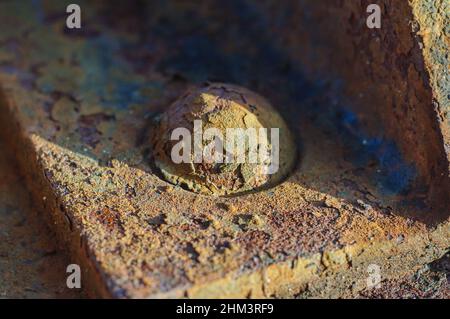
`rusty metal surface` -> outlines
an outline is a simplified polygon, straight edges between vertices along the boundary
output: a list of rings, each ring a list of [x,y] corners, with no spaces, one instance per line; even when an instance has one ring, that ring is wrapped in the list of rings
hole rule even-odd
[[[53,223],[59,237],[82,265],[93,294],[118,297],[214,297],[292,297],[313,291],[314,284],[328,286],[322,292],[327,296],[339,296],[364,289],[367,265],[374,262],[383,265],[383,274],[388,280],[398,278],[442,256],[449,247],[448,206],[442,200],[443,187],[430,177],[427,168],[439,171],[443,165],[433,165],[445,155],[431,127],[432,117],[424,106],[423,127],[410,129],[411,135],[430,137],[415,155],[391,121],[375,126],[389,107],[374,109],[356,98],[359,87],[342,71],[342,77],[319,72],[313,75],[311,64],[306,68],[299,60],[308,58],[308,46],[325,55],[329,52],[318,39],[309,39],[300,58],[292,57],[296,47],[286,50],[260,29],[266,29],[267,8],[251,2],[235,1],[198,6],[190,3],[147,5],[105,6],[81,2],[86,27],[79,32],[64,30],[63,6],[51,1],[26,3],[7,2],[0,4],[0,18],[5,25],[0,32],[0,83],[3,94],[1,105],[12,121],[1,120],[11,127],[9,135],[36,199],[46,198],[41,204]],[[163,110],[186,90],[206,80],[218,80],[244,85],[268,98],[290,125],[302,154],[297,167],[288,179],[274,188],[232,198],[202,196],[171,185],[160,179],[152,169],[148,139],[150,119]],[[415,84],[392,98],[405,98],[405,93],[415,89],[423,93],[418,100],[412,96],[410,102],[420,104],[433,94],[422,82],[423,74],[413,72],[403,80]],[[363,94],[368,96],[389,90],[367,85]],[[414,43],[410,34],[406,32],[402,41]],[[323,60],[317,59],[317,70],[322,70]],[[277,13],[287,14],[288,8]]]
[[[424,266],[416,272],[401,278],[383,281],[381,285],[380,289],[366,289],[358,293],[358,297],[363,298],[374,298],[395,299],[399,298],[404,299],[416,299],[431,298],[450,299],[450,282],[449,278],[450,274],[450,255],[448,254],[442,258]]]

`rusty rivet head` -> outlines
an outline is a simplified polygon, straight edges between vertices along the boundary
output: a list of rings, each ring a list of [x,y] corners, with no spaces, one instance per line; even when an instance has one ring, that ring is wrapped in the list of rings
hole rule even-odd
[[[214,83],[201,88],[190,90],[171,105],[158,118],[151,134],[154,164],[160,171],[163,178],[167,181],[198,193],[221,196],[241,193],[272,186],[281,181],[293,168],[296,157],[296,147],[292,136],[284,120],[266,100],[257,94],[247,89],[235,85]]]

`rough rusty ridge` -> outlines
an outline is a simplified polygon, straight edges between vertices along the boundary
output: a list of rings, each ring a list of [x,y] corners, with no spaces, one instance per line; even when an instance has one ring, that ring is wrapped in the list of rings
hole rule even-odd
[[[283,7],[274,1],[212,1],[200,6],[183,1],[166,3],[140,2],[103,6],[82,1],[83,27],[80,31],[64,29],[64,6],[56,1],[19,2],[9,1],[0,3],[0,73],[2,122],[6,139],[15,152],[36,202],[58,235],[59,241],[83,267],[83,281],[92,295],[107,297],[236,297],[349,296],[366,288],[367,266],[376,262],[386,283],[408,275],[445,254],[449,247],[448,154],[443,143],[446,122],[439,119],[432,105],[433,97],[445,113],[445,94],[440,96],[426,70],[437,70],[430,61],[421,57],[432,49],[425,40],[423,48],[411,27],[422,20],[413,18],[412,7],[405,2],[395,7],[392,1],[383,1],[384,27],[377,32],[365,28],[365,1],[334,1],[326,7],[320,2],[287,2]],[[269,99],[294,132],[301,157],[290,177],[273,188],[230,198],[204,196],[187,191],[161,180],[151,167],[148,129],[150,121],[188,89],[207,80],[233,83],[247,87]]]
[[[14,164],[15,160],[7,155],[4,149],[4,144],[0,142],[0,202],[0,298],[79,298],[84,296],[79,290],[66,288],[66,268],[70,261],[62,252],[57,250],[54,235],[48,231],[47,225],[39,218],[39,214],[33,211],[33,204],[31,198],[27,192],[23,181],[20,177]]]

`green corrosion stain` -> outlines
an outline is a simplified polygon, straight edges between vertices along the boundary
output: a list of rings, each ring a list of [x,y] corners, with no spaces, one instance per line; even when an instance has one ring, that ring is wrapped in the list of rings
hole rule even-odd
[[[273,186],[282,181],[293,168],[296,158],[296,147],[293,137],[281,116],[264,98],[249,90],[235,85],[215,83],[203,87],[190,90],[171,105],[156,119],[150,135],[154,163],[165,180],[194,192],[216,196],[225,196],[263,189]]]

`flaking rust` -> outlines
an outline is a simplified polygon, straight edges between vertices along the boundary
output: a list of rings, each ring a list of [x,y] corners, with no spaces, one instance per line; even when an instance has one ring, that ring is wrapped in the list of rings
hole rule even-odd
[[[194,192],[212,195],[229,195],[261,189],[275,185],[288,175],[294,165],[296,157],[296,148],[293,137],[283,119],[267,100],[252,91],[235,85],[216,83],[189,91],[171,105],[156,121],[157,125],[151,136],[155,164],[159,169],[164,179],[174,184],[180,185]],[[173,150],[181,143],[189,144],[187,148],[181,148],[180,153],[186,153],[188,148],[187,160],[179,163],[174,163]],[[173,140],[173,134],[178,128],[188,133],[188,140]],[[221,145],[220,155],[215,148],[216,136],[206,134],[208,130],[226,137],[226,142],[221,139],[216,142]],[[238,138],[245,138],[242,142],[243,157],[239,160]],[[233,137],[230,129],[238,129],[237,134]],[[274,143],[273,128],[278,132]],[[196,147],[200,150],[200,154],[195,154]],[[266,155],[261,161],[260,154]],[[210,145],[212,152],[207,152]],[[257,161],[251,160],[252,155]],[[198,133],[200,141],[196,140]],[[199,130],[196,123],[201,125]],[[255,134],[252,140],[251,133]]]

